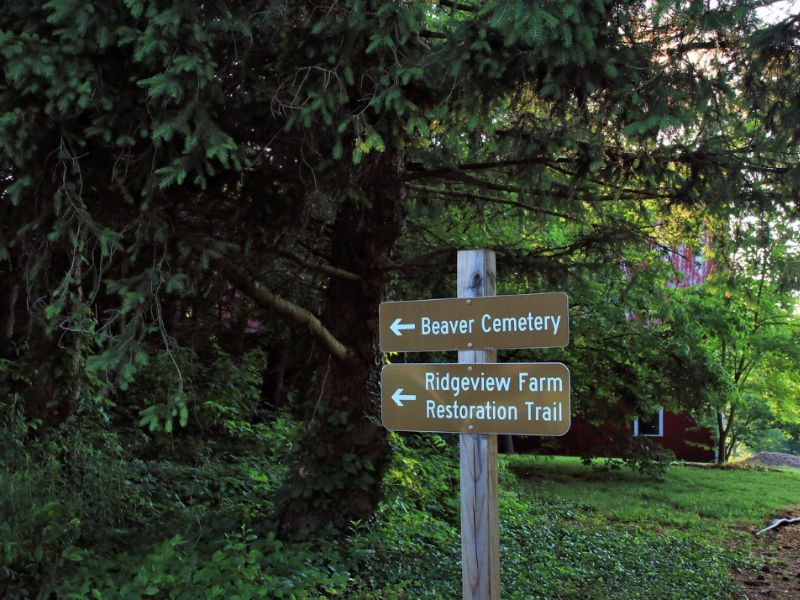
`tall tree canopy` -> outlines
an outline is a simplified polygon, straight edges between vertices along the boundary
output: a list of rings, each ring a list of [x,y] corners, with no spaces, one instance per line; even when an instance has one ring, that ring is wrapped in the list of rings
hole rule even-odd
[[[800,266],[796,241],[796,223],[788,224],[781,219],[749,215],[735,221],[715,236],[714,253],[717,270],[703,286],[687,291],[696,312],[696,323],[707,338],[706,346],[710,348],[723,370],[730,392],[721,394],[711,404],[715,410],[719,461],[726,462],[739,441],[756,439],[760,429],[773,428],[776,421],[790,430],[800,415],[800,399],[796,385],[796,367],[800,345],[800,324],[797,313]]]
[[[179,368],[178,349],[206,351],[217,341],[236,355],[255,328],[268,347],[268,367],[261,408],[288,406],[308,424],[288,486],[284,522],[295,527],[322,521],[346,522],[372,515],[390,445],[377,417],[377,305],[389,297],[408,299],[411,292],[449,294],[454,250],[475,243],[497,247],[500,269],[535,292],[560,286],[574,290],[577,358],[599,357],[576,384],[579,406],[620,401],[636,412],[659,402],[677,402],[688,383],[714,385],[713,361],[693,363],[677,351],[690,326],[642,334],[643,360],[625,355],[628,314],[651,311],[665,281],[639,259],[653,252],[653,228],[658,223],[697,236],[705,220],[741,210],[795,213],[797,198],[797,17],[767,28],[756,19],[756,2],[582,0],[425,2],[393,0],[252,1],[108,0],[7,1],[0,12],[0,48],[6,68],[0,86],[0,325],[1,392],[22,396],[28,415],[52,427],[87,414],[106,425],[176,430],[189,425],[191,377]],[[132,392],[155,353],[165,353],[176,366],[172,383],[148,401]],[[642,373],[659,373],[659,385],[643,386]]]

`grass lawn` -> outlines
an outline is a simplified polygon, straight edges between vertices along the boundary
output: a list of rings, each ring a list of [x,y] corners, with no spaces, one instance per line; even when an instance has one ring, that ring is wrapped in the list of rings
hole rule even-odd
[[[531,535],[550,539],[550,552],[534,551],[526,560],[515,561],[510,555],[523,549],[514,543],[520,522],[516,515],[504,514],[501,501],[501,545],[506,546],[503,561],[504,597],[522,598],[665,599],[724,599],[741,598],[730,577],[730,568],[745,567],[751,560],[752,532],[765,526],[774,515],[798,504],[800,497],[800,470],[784,469],[777,471],[704,468],[678,464],[672,467],[664,482],[656,482],[627,469],[606,472],[583,465],[578,458],[513,456],[506,460],[501,486],[515,491],[520,500],[545,509],[557,522],[543,522],[526,530]],[[541,573],[534,592],[524,581],[530,568]]]
[[[724,531],[751,526],[760,526],[780,510],[800,503],[800,470],[787,468],[779,471],[705,468],[677,463],[669,471],[664,482],[656,482],[628,469],[606,472],[583,465],[579,458],[515,456],[507,459],[507,468],[516,475],[513,485],[528,497],[547,501],[556,499],[572,502],[609,523],[620,522],[650,527],[693,528]]]
[[[661,483],[628,469],[605,471],[585,466],[576,458],[503,457],[500,467],[500,547],[502,599],[534,600],[731,600],[743,597],[732,576],[732,569],[748,570],[760,562],[750,551],[755,548],[753,532],[766,526],[773,516],[800,502],[800,470],[765,471],[704,468],[675,464]],[[421,452],[408,460],[414,472],[369,528],[354,541],[368,559],[353,567],[362,586],[349,597],[363,599],[461,598],[460,528],[457,455],[437,456],[439,450]]]

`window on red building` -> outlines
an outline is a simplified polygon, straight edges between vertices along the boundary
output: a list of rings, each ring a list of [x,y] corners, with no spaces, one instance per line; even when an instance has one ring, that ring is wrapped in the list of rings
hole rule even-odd
[[[634,435],[641,436],[645,436],[660,437],[664,435],[663,430],[663,408],[661,408],[648,415],[634,420]]]

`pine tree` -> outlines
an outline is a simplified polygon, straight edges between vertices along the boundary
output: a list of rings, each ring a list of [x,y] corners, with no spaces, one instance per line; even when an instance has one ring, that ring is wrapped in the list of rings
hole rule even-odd
[[[641,221],[667,217],[672,210],[704,208],[721,215],[745,205],[795,208],[797,171],[790,156],[798,138],[785,88],[797,85],[791,72],[797,20],[771,30],[760,29],[751,3],[723,2],[712,8],[696,3],[563,0],[423,3],[388,0],[349,0],[324,2],[100,1],[53,0],[49,2],[8,2],[0,14],[0,50],[6,67],[0,90],[0,269],[2,359],[41,374],[34,387],[6,373],[3,389],[25,393],[29,413],[53,426],[77,412],[91,380],[93,396],[112,400],[129,386],[155,349],[197,344],[192,327],[223,329],[214,314],[222,288],[232,286],[259,310],[276,347],[302,349],[294,410],[304,410],[309,428],[294,474],[287,484],[287,525],[369,518],[376,505],[390,446],[377,417],[377,308],[397,278],[413,277],[427,260],[424,248],[402,263],[398,247],[406,227],[420,227],[419,210],[434,204],[449,219],[454,205],[476,210],[498,206],[579,232],[564,249],[543,254],[514,248],[500,264],[563,273],[586,248],[611,254],[622,240],[647,241]],[[144,414],[141,425],[155,427],[186,422],[186,407]],[[765,83],[756,79],[757,69],[770,67],[777,75]],[[762,122],[781,135],[764,135]]]

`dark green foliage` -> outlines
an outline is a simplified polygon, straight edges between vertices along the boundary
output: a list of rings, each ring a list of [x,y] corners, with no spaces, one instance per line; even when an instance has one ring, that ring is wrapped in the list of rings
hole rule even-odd
[[[261,598],[311,598],[340,593],[348,585],[349,573],[343,570],[335,551],[328,545],[321,553],[316,544],[285,544],[275,539],[274,533],[263,538],[246,531],[231,533],[211,544],[198,544],[178,536],[159,545],[133,554],[124,552],[106,560],[84,560],[58,591],[68,597],[86,597],[139,598],[145,596],[160,598]]]
[[[734,592],[734,587],[729,580],[729,569],[742,561],[741,557],[724,551],[715,544],[705,543],[695,535],[676,532],[639,531],[613,527],[591,528],[562,526],[582,507],[565,502],[546,505],[522,502],[518,499],[511,507],[513,511],[503,522],[502,551],[508,559],[503,563],[504,585],[510,598],[598,598],[677,599],[725,598]]]
[[[522,488],[516,491],[515,478],[505,473],[500,498],[501,585],[503,598],[693,598],[727,598],[733,591],[728,570],[745,562],[742,553],[729,552],[697,531],[614,525],[609,522],[590,523],[582,516],[591,509],[571,500],[528,498]],[[407,488],[380,512],[373,527],[361,526],[352,542],[363,555],[364,562],[355,568],[359,589],[358,598],[449,598],[461,596],[460,547],[458,520],[456,457],[453,449],[441,449],[442,455],[431,459],[429,444],[403,450],[395,467],[395,477],[404,472],[414,475]],[[614,479],[598,475],[594,483],[600,485],[606,478],[612,488]],[[641,479],[641,475],[629,475],[632,482]],[[616,498],[618,506],[626,503]]]
[[[118,554],[111,530],[127,530],[123,506],[75,484],[80,474],[96,473],[98,491],[132,481],[134,512],[149,536],[140,547],[187,563],[192,535],[210,547],[237,531],[239,544],[274,511],[288,529],[368,521],[379,507],[392,454],[387,434],[378,421],[377,305],[383,300],[452,295],[454,250],[478,245],[497,249],[505,292],[566,290],[573,301],[574,342],[567,351],[513,353],[507,359],[561,360],[573,368],[575,406],[593,421],[624,421],[657,405],[698,409],[725,404],[732,389],[726,369],[696,323],[697,299],[669,293],[661,247],[698,239],[707,224],[726,232],[729,216],[794,219],[798,195],[795,107],[797,23],[794,17],[768,29],[756,20],[752,3],[684,4],[671,2],[495,0],[481,4],[353,0],[322,2],[146,0],[84,2],[6,1],[0,19],[0,300],[0,418],[14,430],[5,442],[19,448],[6,473],[32,459],[41,475],[32,475],[27,508],[14,539],[34,538],[30,523],[59,503],[52,519],[68,524],[97,507],[108,525],[102,536],[69,530],[43,538],[42,562],[61,555],[72,538],[86,540],[75,546],[104,559]],[[5,579],[16,585],[23,569],[15,553]],[[789,268],[777,287],[790,290],[797,275]],[[201,495],[214,497],[202,511],[189,501]],[[162,572],[187,582],[186,570]],[[647,326],[630,327],[633,314]]]
[[[643,437],[632,437],[621,447],[614,448],[620,457],[605,457],[601,460],[594,456],[581,457],[584,465],[591,466],[599,471],[606,472],[612,470],[619,470],[624,466],[660,482],[664,481],[672,463],[676,459],[673,452]]]
[[[235,364],[223,354],[207,365],[187,355],[153,357],[147,378],[140,378],[133,390],[140,403],[123,408],[142,415],[144,428],[112,432],[91,413],[76,415],[55,429],[43,430],[40,423],[27,421],[18,399],[3,405],[0,444],[0,527],[3,531],[0,594],[14,596],[56,593],[58,597],[207,597],[231,597],[236,593],[251,597],[307,597],[345,588],[349,577],[330,540],[321,546],[318,539],[279,541],[268,518],[274,510],[274,492],[284,479],[287,464],[280,459],[290,455],[298,440],[296,425],[280,417],[259,423],[251,422],[260,379],[253,371],[261,356],[256,353]],[[184,427],[167,432],[166,424],[181,417],[177,406],[164,411],[166,417],[149,410],[160,399],[172,398],[165,383],[173,380],[176,364],[191,381],[181,398],[191,417]]]

